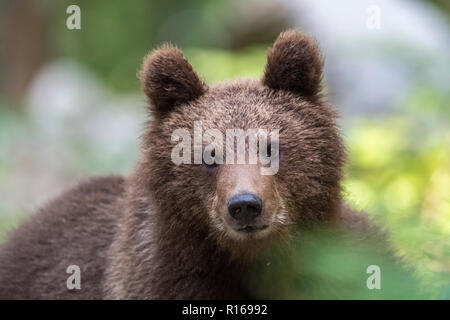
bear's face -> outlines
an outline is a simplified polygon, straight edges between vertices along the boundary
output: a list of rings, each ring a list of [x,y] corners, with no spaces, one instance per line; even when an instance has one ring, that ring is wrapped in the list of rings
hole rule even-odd
[[[207,86],[200,80],[178,49],[166,46],[155,51],[146,58],[141,75],[144,90],[150,99],[154,119],[148,133],[144,138],[144,159],[150,192],[168,221],[176,219],[192,230],[213,235],[222,244],[238,243],[243,246],[252,243],[263,243],[262,239],[291,235],[296,226],[325,218],[326,213],[339,198],[341,173],[344,156],[343,146],[335,123],[335,113],[320,97],[320,84],[322,73],[322,64],[316,43],[298,31],[289,31],[280,35],[269,55],[263,80],[244,80]]]

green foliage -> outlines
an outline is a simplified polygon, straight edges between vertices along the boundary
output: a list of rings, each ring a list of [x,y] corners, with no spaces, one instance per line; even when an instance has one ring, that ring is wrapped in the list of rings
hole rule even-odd
[[[420,283],[411,269],[400,264],[395,256],[389,252],[384,252],[384,247],[380,247],[379,241],[375,239],[356,237],[352,234],[327,228],[305,231],[297,238],[297,249],[289,253],[287,258],[278,259],[265,266],[260,277],[252,284],[262,292],[273,292],[273,298],[304,299],[418,299],[429,298],[433,293],[425,287],[421,287]],[[369,289],[368,285],[374,284],[373,276],[379,276],[379,288],[373,288]],[[379,273],[375,275],[372,267],[378,267]]]
[[[187,49],[185,54],[196,72],[208,82],[208,83],[222,81],[226,79],[232,79],[240,77],[258,78],[262,76],[266,59],[266,49],[262,47],[251,47],[240,51],[231,51],[216,49],[201,49],[195,48]]]
[[[429,130],[418,127],[419,120],[412,117],[393,117],[393,118],[373,120],[361,119],[354,124],[347,134],[351,161],[344,185],[347,200],[359,209],[369,212],[375,219],[388,227],[398,251],[416,270],[418,278],[422,279],[424,285],[433,292],[432,297],[437,298],[440,288],[449,282],[450,276],[450,135],[446,122],[435,120],[433,129]]]
[[[85,0],[72,1],[64,0],[56,4],[52,1],[47,4],[48,14],[52,16],[51,22],[53,54],[57,56],[69,57],[81,61],[103,78],[109,86],[117,90],[130,90],[140,87],[135,73],[140,69],[142,59],[150,50],[166,42],[172,43],[182,47],[186,45],[205,46],[211,46],[215,41],[214,35],[220,30],[219,26],[224,1],[211,2],[204,0],[179,1],[173,0],[138,0],[134,1],[100,0],[95,1]],[[65,26],[67,15],[63,14],[69,4],[77,4],[81,9],[81,30],[68,30]]]

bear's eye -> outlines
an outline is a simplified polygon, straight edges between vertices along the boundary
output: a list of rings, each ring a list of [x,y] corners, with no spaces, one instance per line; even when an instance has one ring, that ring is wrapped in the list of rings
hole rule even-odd
[[[206,167],[207,171],[211,172],[211,173],[215,172],[218,166],[219,165],[215,162],[211,163],[213,164],[208,164],[204,162],[204,164]],[[211,152],[211,158],[215,158],[215,150],[214,148]]]

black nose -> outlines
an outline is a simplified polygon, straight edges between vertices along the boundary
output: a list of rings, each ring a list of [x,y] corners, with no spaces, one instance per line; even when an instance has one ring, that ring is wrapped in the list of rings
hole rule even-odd
[[[232,196],[228,204],[228,210],[231,216],[238,221],[242,223],[248,223],[261,214],[262,208],[262,201],[259,197],[252,193],[246,193],[242,194],[239,194]]]

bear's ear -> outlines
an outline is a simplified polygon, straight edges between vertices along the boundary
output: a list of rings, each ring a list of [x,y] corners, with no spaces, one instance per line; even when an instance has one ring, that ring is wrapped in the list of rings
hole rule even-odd
[[[313,98],[320,93],[323,67],[323,62],[317,42],[303,33],[297,30],[289,30],[280,34],[268,54],[263,80],[264,85],[276,90],[281,89],[296,93]]]
[[[140,74],[140,78],[143,89],[149,99],[152,106],[152,110],[158,115],[165,115],[177,106],[191,101],[199,97],[205,92],[206,86],[199,78],[183,54],[178,48],[169,45],[165,45],[149,53],[144,59],[143,65]]]

